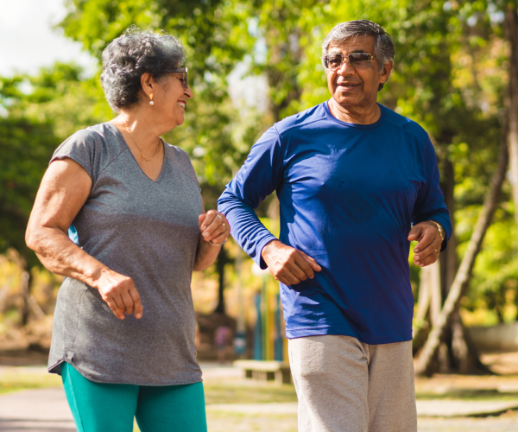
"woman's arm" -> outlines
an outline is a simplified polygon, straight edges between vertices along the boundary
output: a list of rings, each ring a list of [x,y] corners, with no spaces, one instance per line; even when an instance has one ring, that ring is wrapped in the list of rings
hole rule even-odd
[[[215,210],[209,210],[208,212],[199,216],[199,222],[201,233],[199,244],[198,246],[193,269],[196,271],[201,271],[209,267],[216,259],[221,249],[221,245],[226,241],[230,233],[230,226],[225,216]]]
[[[119,319],[124,319],[124,313],[130,314],[134,313],[136,318],[142,318],[142,307],[140,297],[131,278],[115,272],[85,252],[68,238],[68,229],[88,198],[92,185],[92,180],[86,171],[77,163],[70,159],[56,160],[51,163],[42,180],[29,221],[26,236],[26,242],[29,248],[35,251],[40,260],[47,269],[57,274],[74,278],[98,290],[104,300]]]

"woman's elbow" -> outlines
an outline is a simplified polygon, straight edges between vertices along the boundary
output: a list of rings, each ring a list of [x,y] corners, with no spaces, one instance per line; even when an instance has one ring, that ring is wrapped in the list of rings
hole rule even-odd
[[[212,258],[214,259],[206,259],[209,257],[205,257],[205,259],[196,259],[193,267],[193,271],[203,271],[210,267],[215,261],[216,257]]]
[[[27,228],[25,235],[25,240],[27,247],[37,253],[38,253],[41,248],[41,244],[42,244],[41,240],[42,236],[41,236],[39,231],[36,227],[29,225]]]
[[[37,247],[37,240],[33,230],[29,227],[28,227],[25,234],[25,241],[28,248],[34,251],[36,251]]]
[[[205,265],[205,263],[201,263],[195,263],[193,267],[193,271],[203,271],[207,268],[208,268],[210,264],[209,265]]]

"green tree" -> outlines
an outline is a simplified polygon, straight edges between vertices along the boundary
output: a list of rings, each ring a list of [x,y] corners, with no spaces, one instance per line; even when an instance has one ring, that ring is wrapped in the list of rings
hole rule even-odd
[[[20,74],[10,78],[0,78],[0,108],[3,113],[0,117],[0,189],[0,254],[13,247],[20,254],[27,276],[32,267],[41,265],[34,253],[25,245],[25,232],[30,212],[41,180],[54,150],[64,138],[70,134],[78,125],[91,123],[93,115],[92,111],[85,111],[85,106],[95,106],[90,103],[97,98],[84,91],[81,69],[76,66],[58,63],[52,67],[43,69],[37,74],[33,76]],[[26,306],[22,312],[22,318],[25,324],[28,317],[28,310]],[[24,293],[27,301],[30,294],[30,279]]]

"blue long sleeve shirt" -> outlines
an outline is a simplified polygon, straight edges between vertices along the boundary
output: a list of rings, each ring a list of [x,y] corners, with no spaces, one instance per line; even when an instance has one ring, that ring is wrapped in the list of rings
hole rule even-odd
[[[408,259],[410,243],[407,238],[411,225],[428,220],[434,220],[443,226],[449,239],[451,232],[451,224],[439,185],[439,175],[435,151],[426,132],[418,124],[380,105],[381,115],[377,123],[366,125],[344,123],[332,116],[325,102],[314,107],[276,123],[255,144],[243,166],[218,200],[218,208],[229,220],[233,236],[241,246],[262,268],[267,267],[261,257],[262,247],[275,238],[261,223],[254,210],[265,197],[276,191],[280,204],[280,241],[301,251],[314,258],[323,269],[312,279],[290,286],[279,284],[288,338],[327,334],[352,336],[368,344],[380,344],[412,340],[413,295],[411,290]]]

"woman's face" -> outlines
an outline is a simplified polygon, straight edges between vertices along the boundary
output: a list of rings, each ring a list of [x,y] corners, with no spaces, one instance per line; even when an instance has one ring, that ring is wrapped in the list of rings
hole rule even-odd
[[[161,79],[158,83],[157,91],[153,96],[154,105],[153,107],[157,112],[157,116],[162,117],[164,122],[173,127],[183,124],[184,120],[184,115],[188,99],[192,99],[193,95],[191,88],[184,89],[183,84],[183,73],[170,73]]]

